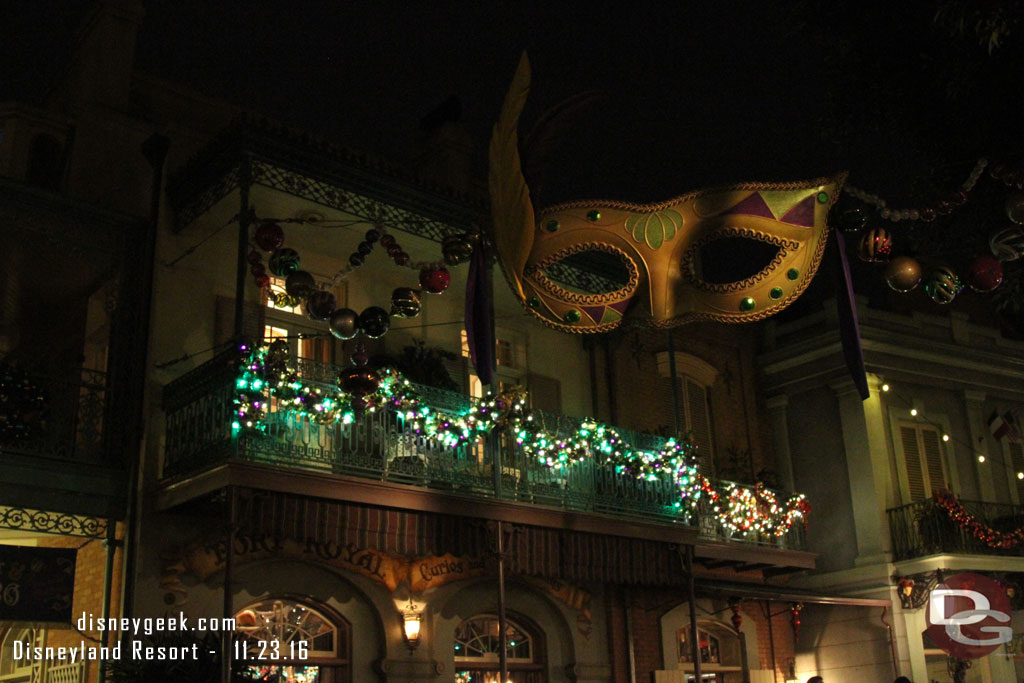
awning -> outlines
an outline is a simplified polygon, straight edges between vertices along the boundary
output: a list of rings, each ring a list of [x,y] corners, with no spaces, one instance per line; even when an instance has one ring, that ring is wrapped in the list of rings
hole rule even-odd
[[[804,589],[764,584],[724,581],[715,579],[709,580],[697,576],[695,582],[695,592],[705,597],[732,597],[785,602],[793,602],[870,607],[891,607],[891,600],[860,598],[832,595]]]

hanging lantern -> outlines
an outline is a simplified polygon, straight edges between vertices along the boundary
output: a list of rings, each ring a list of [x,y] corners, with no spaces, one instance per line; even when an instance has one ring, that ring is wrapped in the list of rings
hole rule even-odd
[[[288,248],[281,248],[273,252],[269,259],[269,267],[271,272],[280,277],[285,277],[299,270],[300,266],[300,259],[299,255],[295,250]]]
[[[983,255],[974,259],[968,267],[966,278],[968,285],[977,292],[986,293],[993,291],[1003,282],[1003,269],[998,259],[992,256]]]
[[[265,251],[272,252],[280,248],[283,244],[285,239],[283,230],[279,224],[271,222],[259,224],[254,234],[254,240],[259,247]]]
[[[996,258],[1004,262],[1016,260],[1024,256],[1024,229],[1013,227],[998,232],[991,237],[989,243],[991,251]]]
[[[309,295],[306,301],[305,307],[307,316],[311,319],[320,321],[329,319],[336,306],[336,299],[333,294],[325,290],[316,290]]]
[[[925,283],[925,291],[932,300],[943,305],[951,303],[962,289],[962,284],[959,278],[953,270],[945,266],[939,266],[930,272]]]
[[[358,323],[358,313],[352,309],[348,308],[335,309],[330,315],[329,320],[329,326],[332,334],[336,337],[343,340],[348,340],[353,338],[357,335],[359,330]]]
[[[421,310],[420,293],[418,290],[406,287],[401,287],[394,289],[391,300],[391,314],[397,317],[404,318],[414,318],[419,315]]]
[[[887,231],[881,228],[875,228],[864,233],[859,243],[858,254],[861,259],[868,262],[884,262],[888,260],[892,250],[892,240]]]
[[[1020,193],[1016,193],[1007,198],[1005,206],[1007,216],[1012,221],[1020,225],[1024,225],[1024,194]]]
[[[368,337],[373,338],[378,338],[386,334],[390,326],[390,321],[388,313],[383,308],[372,305],[359,314],[358,321],[359,330]]]
[[[462,233],[446,236],[442,242],[442,252],[445,263],[451,266],[458,265],[469,260],[472,254],[476,237],[469,233]]]
[[[429,267],[421,270],[419,278],[420,283],[428,293],[438,294],[446,290],[450,284],[451,278],[449,271],[442,267]]]
[[[884,275],[886,281],[890,288],[897,292],[904,293],[912,291],[919,284],[922,274],[921,264],[913,258],[904,256],[893,259],[886,267]]]
[[[297,270],[287,276],[285,286],[286,291],[288,295],[304,299],[306,298],[316,290],[316,285],[314,277],[308,271]]]

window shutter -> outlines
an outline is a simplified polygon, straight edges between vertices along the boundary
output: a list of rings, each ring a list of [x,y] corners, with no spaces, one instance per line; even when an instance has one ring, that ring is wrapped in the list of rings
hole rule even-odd
[[[924,459],[927,467],[929,488],[929,495],[937,490],[945,489],[947,485],[942,459],[942,450],[938,431],[922,427],[920,431],[923,448]]]
[[[710,463],[712,459],[712,449],[711,428],[706,388],[688,378],[684,378],[686,410],[686,426],[692,433],[692,437],[702,459],[706,463]]]
[[[911,501],[924,500],[927,496],[924,473],[922,467],[921,454],[918,442],[917,431],[914,427],[902,425],[900,429],[901,440],[906,467],[908,487]]]
[[[1024,504],[1024,480],[1017,478],[1017,472],[1024,472],[1024,447],[1021,443],[1012,441],[1007,441],[1007,449],[1010,456],[1010,461],[1012,465],[1013,471],[1011,475],[1016,483],[1019,504]]]

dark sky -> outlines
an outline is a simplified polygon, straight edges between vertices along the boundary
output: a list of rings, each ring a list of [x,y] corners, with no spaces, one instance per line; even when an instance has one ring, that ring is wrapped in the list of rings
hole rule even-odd
[[[935,23],[935,2],[896,2],[881,14],[857,5],[813,2],[620,3],[602,2],[341,2],[225,0],[144,0],[146,15],[139,39],[137,66],[301,128],[401,159],[417,135],[418,119],[453,93],[461,98],[464,123],[477,142],[480,157],[521,49],[528,49],[534,66],[534,87],[523,125],[568,95],[599,88],[604,97],[576,116],[549,166],[549,201],[596,196],[641,201],[662,199],[702,186],[745,180],[800,179],[848,167],[853,181],[870,189],[914,190],[922,175],[937,185],[965,173],[979,154],[1020,153],[1021,51],[1014,35],[991,57],[972,35],[956,37]],[[59,66],[86,2],[79,0],[35,0],[31,3],[6,3],[0,18],[0,56],[8,68],[0,80],[0,96],[23,95]]]

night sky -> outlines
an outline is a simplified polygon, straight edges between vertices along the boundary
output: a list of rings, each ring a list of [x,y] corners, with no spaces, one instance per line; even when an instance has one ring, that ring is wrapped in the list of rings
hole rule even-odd
[[[634,7],[604,2],[278,2],[183,0],[144,0],[146,15],[139,39],[137,67],[329,138],[402,160],[419,133],[419,118],[453,94],[462,100],[462,121],[476,141],[481,179],[486,141],[521,50],[528,49],[534,68],[534,86],[523,121],[524,132],[539,113],[578,92],[598,88],[602,97],[572,117],[546,168],[544,203],[587,196],[651,202],[701,187],[737,181],[802,179],[849,168],[852,182],[880,193],[919,192],[959,184],[979,154],[1021,154],[1022,49],[1014,33],[990,56],[972,32],[957,36],[935,20],[935,2],[896,3],[883,13],[816,2],[651,3]],[[0,98],[32,99],[65,58],[70,37],[88,3],[74,0],[35,0],[31,3],[6,3],[0,18],[0,57],[8,67],[0,82]]]

